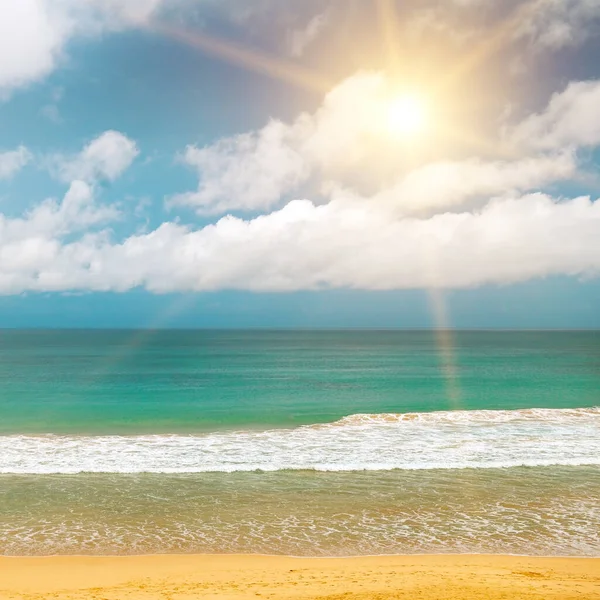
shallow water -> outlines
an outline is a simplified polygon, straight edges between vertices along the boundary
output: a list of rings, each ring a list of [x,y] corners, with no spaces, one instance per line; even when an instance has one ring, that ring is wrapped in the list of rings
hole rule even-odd
[[[0,551],[5,554],[108,554],[186,552],[211,553],[254,553],[323,556],[382,554],[467,552],[589,556],[600,556],[600,467],[541,467],[533,468],[366,472],[343,473],[299,472],[168,475],[141,474],[36,475],[3,476],[0,498]]]
[[[457,332],[441,346],[432,332],[125,332],[0,331],[0,554],[203,552],[230,552],[311,555],[340,555],[467,552],[600,556],[600,408],[600,335],[595,332]]]

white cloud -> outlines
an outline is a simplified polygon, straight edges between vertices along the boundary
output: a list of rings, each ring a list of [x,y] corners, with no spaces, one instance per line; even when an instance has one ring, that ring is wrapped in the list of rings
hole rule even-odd
[[[419,210],[456,205],[476,196],[513,191],[525,191],[573,176],[576,172],[575,155],[568,150],[516,158],[511,161],[493,161],[476,158],[457,160],[432,160],[427,148],[444,148],[443,139],[433,132],[424,134],[422,150],[417,139],[406,145],[389,133],[385,116],[389,100],[395,93],[394,87],[381,73],[361,73],[345,80],[326,95],[322,104],[313,114],[302,114],[289,124],[273,121],[259,131],[224,139],[204,148],[188,147],[183,159],[199,171],[199,186],[197,191],[176,196],[170,203],[193,206],[200,214],[223,213],[233,210],[252,211],[280,205],[283,197],[295,192],[311,176],[325,183],[324,190],[355,188],[355,196],[380,201],[391,198],[396,206],[404,210]],[[527,132],[526,138],[536,145],[541,139],[539,132],[530,135],[527,119],[510,134],[515,138],[517,131]],[[593,109],[593,102],[587,100],[588,112]]]
[[[65,236],[87,231],[89,227],[111,221],[119,217],[119,210],[113,206],[99,206],[95,204],[93,188],[82,181],[73,181],[61,202],[51,199],[46,200],[20,218],[8,218],[0,214],[0,294],[18,293],[27,289],[45,289],[51,281],[62,279],[61,270],[70,266],[60,260],[65,249],[62,240]],[[83,240],[91,240],[91,234],[84,234]]]
[[[323,30],[327,24],[329,19],[329,12],[323,12],[311,18],[304,28],[291,30],[288,35],[289,53],[294,57],[301,57],[304,53],[306,49],[318,36]]]
[[[0,292],[15,293],[25,290],[68,290],[77,289],[122,291],[141,285],[154,292],[232,288],[262,291],[283,291],[329,287],[379,289],[476,286],[485,283],[508,283],[555,274],[597,276],[600,271],[600,202],[593,203],[587,197],[562,202],[542,194],[493,201],[478,211],[439,214],[423,219],[390,217],[368,206],[352,206],[336,203],[318,207],[308,201],[293,201],[280,210],[248,221],[229,216],[196,231],[170,222],[147,234],[131,236],[121,243],[111,243],[105,236],[89,236],[62,245],[47,236],[31,236],[11,245],[3,243],[0,253]]]
[[[425,214],[462,205],[468,202],[476,201],[485,203],[492,197],[499,195],[507,196],[535,189],[556,181],[566,180],[574,176],[577,171],[574,154],[570,152],[564,152],[556,155],[527,158],[511,161],[484,161],[480,159],[471,159],[460,161],[447,161],[431,163],[411,171],[394,185],[379,192],[368,200],[400,211],[404,214]]]
[[[600,144],[600,81],[571,82],[564,91],[554,94],[545,110],[540,113],[529,116],[514,128],[509,135],[515,143],[531,148],[544,149],[563,148],[567,146],[594,146]]]
[[[83,253],[86,244],[96,243],[101,239],[108,239],[110,231],[106,230],[90,234],[90,228],[100,227],[119,218],[121,214],[116,205],[97,204],[93,182],[98,178],[114,179],[126,168],[137,153],[134,143],[120,133],[109,131],[101,135],[85,147],[82,152],[70,161],[54,157],[63,176],[70,180],[68,189],[61,201],[49,197],[18,218],[8,218],[0,212],[0,294],[17,293],[29,289],[63,289],[60,283],[66,281],[65,269],[73,267],[72,262],[65,261],[63,257],[68,248],[80,247]],[[19,149],[27,161],[30,154],[24,149]],[[65,243],[67,237],[78,239],[76,243]],[[76,288],[80,288],[75,279],[70,279]],[[38,282],[31,288],[31,281]],[[86,254],[82,253],[78,261]]]
[[[90,182],[98,180],[107,180],[112,181],[119,177],[131,164],[139,152],[135,142],[119,132],[110,130],[103,133],[86,145],[80,153],[72,158],[59,155],[52,156],[49,162],[51,168],[64,182],[79,179]]]
[[[5,93],[11,89],[30,83],[48,74],[54,67],[60,55],[65,39],[72,33],[73,25],[67,14],[59,9],[53,8],[51,3],[45,0],[3,0],[0,4],[0,56],[5,57],[0,62],[0,92]]]
[[[56,238],[78,231],[85,230],[92,225],[116,219],[120,214],[115,206],[96,206],[94,199],[94,191],[92,187],[83,181],[73,181],[63,199],[58,203],[55,199],[47,199],[28,212],[21,218],[9,219],[0,214],[0,240],[4,243],[8,241],[23,240],[32,237],[36,238],[40,236]]]
[[[11,177],[25,166],[32,159],[32,155],[26,147],[21,145],[17,149],[10,151],[0,152],[0,179],[6,179]]]
[[[561,204],[542,194],[490,203],[480,211],[454,214],[444,213],[424,219],[404,218],[390,219],[388,215],[364,205],[360,207],[335,204],[316,206],[307,201],[294,201],[279,211],[247,221],[227,216],[215,225],[193,232],[168,224],[149,236],[128,239],[121,248],[109,250],[108,256],[126,272],[130,268],[143,276],[144,285],[153,290],[243,288],[260,291],[310,289],[325,287],[348,287],[370,289],[414,288],[435,285],[446,287],[465,287],[489,282],[504,283],[557,273],[575,275],[599,274],[600,265],[600,205],[583,198]],[[133,257],[139,258],[148,254],[153,257],[152,261],[128,263]],[[179,268],[170,269],[174,260]]]
[[[1,0],[0,5],[0,56],[5,57],[0,62],[0,94],[5,96],[11,91],[41,79],[54,70],[64,54],[67,45],[74,37],[96,35],[103,32],[138,26],[159,11],[166,0]]]
[[[405,157],[396,140],[391,139],[385,126],[378,118],[385,112],[385,103],[392,92],[392,87],[380,73],[361,73],[347,79],[326,95],[322,105],[314,114],[301,114],[290,124],[272,121],[261,130],[225,139],[203,148],[189,147],[184,154],[184,160],[199,171],[199,186],[197,192],[177,195],[170,203],[192,205],[202,214],[224,212],[231,210],[253,210],[270,207],[281,203],[281,196],[292,192],[314,172],[323,180],[334,179],[342,183],[351,182],[358,176],[377,181],[401,171]]]
[[[577,147],[600,144],[600,137],[581,127],[575,116],[585,113],[591,118],[596,83],[573,84],[550,101],[547,109],[518,123],[507,133],[523,153],[508,160],[482,157],[436,159],[408,165],[399,151],[387,153],[388,141],[374,117],[390,90],[381,75],[360,75],[337,86],[313,114],[302,114],[289,125],[274,120],[258,131],[225,139],[205,148],[188,147],[183,159],[200,172],[199,190],[172,202],[191,204],[204,213],[222,212],[233,208],[266,212],[249,220],[227,215],[215,223],[197,228],[174,222],[118,239],[103,224],[120,217],[117,208],[96,203],[93,182],[99,178],[115,179],[137,155],[136,143],[117,132],[104,132],[73,158],[56,160],[56,169],[72,185],[62,201],[47,200],[19,219],[0,216],[0,294],[28,291],[126,290],[141,286],[153,292],[241,289],[261,291],[281,291],[342,287],[370,289],[422,288],[432,286],[460,288],[487,284],[503,284],[552,275],[595,277],[600,275],[600,202],[586,197],[564,199],[542,191],[548,184],[577,176]],[[296,200],[289,202],[284,198],[309,177],[322,183],[320,201]],[[366,194],[353,184],[357,171],[367,170],[376,190]]]
[[[200,178],[199,189],[195,192],[177,195],[171,199],[170,205],[190,205],[196,207],[199,212],[205,214],[224,212],[232,208],[242,208],[246,210],[264,209],[279,201],[282,194],[292,189],[306,177],[307,171],[304,159],[294,147],[294,132],[286,125],[278,121],[272,121],[260,131],[224,139],[209,147],[201,148],[189,146],[182,157],[183,161],[198,170]]]

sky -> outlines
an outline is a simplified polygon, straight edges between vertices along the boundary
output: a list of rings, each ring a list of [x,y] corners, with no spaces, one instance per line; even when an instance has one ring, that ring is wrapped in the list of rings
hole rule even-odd
[[[3,0],[0,4],[0,327],[339,327],[600,328],[600,0]]]

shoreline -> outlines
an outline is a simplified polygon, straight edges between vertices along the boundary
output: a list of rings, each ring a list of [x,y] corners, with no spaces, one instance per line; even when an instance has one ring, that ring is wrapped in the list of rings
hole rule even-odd
[[[600,558],[576,557],[549,557],[477,554],[437,554],[315,558],[264,555],[216,554],[156,554],[117,556],[0,556],[0,599],[5,600],[41,600],[47,598],[81,600],[90,598],[108,600],[219,598],[235,600],[245,598],[356,600],[389,600],[403,598],[469,600],[498,600],[502,598],[571,600],[575,598],[600,599]]]
[[[131,558],[174,557],[238,557],[251,558],[255,557],[271,559],[314,560],[343,560],[389,558],[406,558],[404,559],[427,557],[486,557],[493,558],[497,557],[510,558],[536,559],[593,560],[600,560],[600,555],[539,555],[511,553],[466,552],[462,553],[442,552],[437,553],[433,552],[417,553],[344,555],[328,555],[324,556],[310,555],[249,553],[233,553],[173,552],[150,552],[152,553],[110,554],[28,554],[20,555],[0,554],[0,561],[7,559],[66,559],[70,558],[77,559],[99,558],[106,559]]]

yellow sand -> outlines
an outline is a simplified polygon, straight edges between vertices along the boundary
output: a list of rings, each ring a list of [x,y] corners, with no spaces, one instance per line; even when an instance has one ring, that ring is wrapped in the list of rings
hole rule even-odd
[[[417,600],[502,599],[521,600],[536,599],[587,600],[600,599],[600,559],[527,558],[496,556],[409,556],[330,559],[304,559],[252,556],[184,555],[126,557],[37,557],[0,558],[0,599],[59,599],[130,600],[145,599],[180,600],[211,598],[222,600],[246,598],[356,600],[413,599]]]

